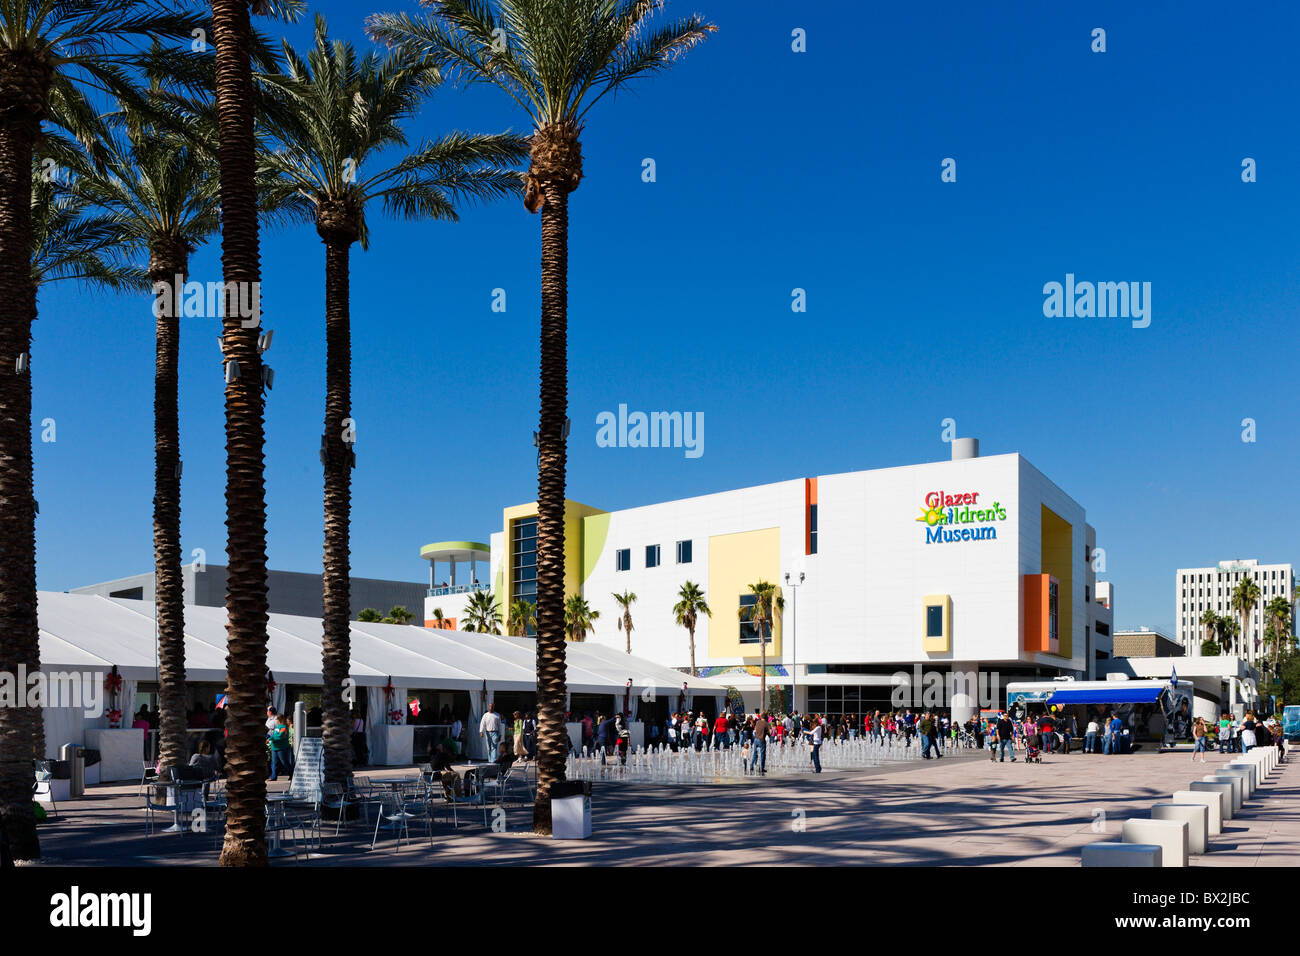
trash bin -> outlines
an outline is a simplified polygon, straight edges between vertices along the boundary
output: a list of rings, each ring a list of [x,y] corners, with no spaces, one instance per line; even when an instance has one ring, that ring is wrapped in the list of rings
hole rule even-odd
[[[584,839],[591,836],[591,781],[561,781],[553,784],[550,789],[552,812],[552,836],[557,839]]]
[[[60,749],[60,760],[68,763],[70,772],[69,781],[69,797],[73,799],[84,796],[85,782],[85,761],[81,746],[74,744],[65,744]]]

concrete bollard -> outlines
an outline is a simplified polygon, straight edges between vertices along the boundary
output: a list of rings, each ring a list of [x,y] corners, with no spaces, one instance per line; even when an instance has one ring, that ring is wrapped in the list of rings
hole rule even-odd
[[[1212,837],[1222,834],[1222,814],[1223,794],[1194,790],[1180,790],[1172,793],[1172,802],[1183,804],[1199,804],[1207,807],[1207,836]]]
[[[1207,777],[1202,780],[1194,781],[1189,784],[1189,789],[1194,792],[1213,793],[1219,795],[1221,819],[1225,821],[1233,819],[1235,814],[1234,785],[1229,781],[1221,781],[1214,777]]]
[[[1188,866],[1189,844],[1189,823],[1185,820],[1168,820],[1144,818],[1130,818],[1122,823],[1121,836],[1122,842],[1136,844],[1159,844],[1162,848],[1162,867],[1184,867]]]
[[[1082,846],[1081,866],[1086,867],[1162,867],[1162,847],[1157,844],[1144,844],[1105,842],[1098,842]]]
[[[1246,770],[1249,778],[1249,796],[1254,796],[1262,782],[1262,776],[1259,765],[1256,761],[1239,759],[1230,762],[1224,769],[1231,770],[1238,768]]]
[[[1242,781],[1242,796],[1243,802],[1254,798],[1254,773],[1253,768],[1234,764],[1228,764],[1218,770],[1220,776],[1227,775],[1238,776]]]
[[[1210,781],[1229,782],[1233,788],[1233,802],[1234,816],[1241,811],[1244,801],[1244,780],[1240,774],[1230,774],[1220,772],[1203,778]]]
[[[1189,853],[1193,855],[1202,855],[1208,852],[1208,808],[1202,803],[1186,803],[1162,802],[1153,805],[1151,815],[1153,820],[1165,820],[1186,821],[1188,825],[1188,843]]]

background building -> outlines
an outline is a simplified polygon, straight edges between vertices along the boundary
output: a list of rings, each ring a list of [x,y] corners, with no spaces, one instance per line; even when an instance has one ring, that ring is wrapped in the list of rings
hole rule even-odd
[[[1113,656],[1118,658],[1163,657],[1180,657],[1185,655],[1185,647],[1156,629],[1145,627],[1134,629],[1126,629],[1115,631],[1114,638]]]
[[[1253,662],[1261,647],[1267,624],[1264,618],[1264,609],[1272,598],[1283,596],[1290,602],[1294,600],[1295,578],[1291,564],[1260,564],[1255,558],[1220,562],[1216,567],[1186,568],[1176,571],[1175,591],[1177,641],[1188,649],[1189,656],[1199,656],[1201,642],[1206,638],[1206,627],[1199,622],[1207,609],[1241,624],[1241,616],[1232,607],[1232,592],[1241,581],[1248,577],[1253,579],[1259,588],[1260,596],[1251,614],[1245,644],[1248,659]],[[1291,632],[1295,634],[1295,623],[1293,619]]]
[[[323,598],[322,575],[306,573],[270,570],[267,575],[269,612],[312,617],[321,617]],[[363,609],[373,608],[385,614],[394,606],[402,606],[412,613],[412,622],[417,624],[427,589],[423,584],[352,577],[351,582],[350,616],[354,621]],[[193,564],[183,566],[185,605],[220,607],[225,605],[227,570],[226,566],[206,564],[201,571]],[[106,582],[70,589],[71,594],[93,594],[107,597],[155,601],[154,574],[150,572]]]
[[[1100,637],[1109,655],[1112,608],[1095,598],[1094,537],[1082,506],[1017,453],[979,458],[977,441],[960,438],[946,461],[793,480],[612,512],[570,501],[566,513],[566,594],[582,594],[601,615],[588,641],[625,648],[614,593],[634,592],[632,651],[681,670],[690,667],[688,633],[674,622],[673,607],[685,580],[701,586],[713,614],[699,619],[695,635],[695,665],[703,676],[743,691],[748,707],[757,706],[762,644],[752,620],[750,585],[763,579],[777,585],[785,608],[766,631],[768,685],[796,691],[794,704],[802,710],[855,713],[890,705],[896,673],[930,672],[977,671],[1004,684],[1011,679],[1092,674]],[[502,530],[490,536],[490,582],[503,612],[513,598],[534,599],[536,591],[536,503],[504,509]],[[975,700],[961,700],[953,710],[975,707]]]

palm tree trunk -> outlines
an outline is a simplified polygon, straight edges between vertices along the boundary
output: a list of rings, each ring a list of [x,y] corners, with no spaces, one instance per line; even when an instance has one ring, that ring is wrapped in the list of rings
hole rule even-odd
[[[212,0],[213,30],[216,47],[216,97],[219,119],[219,151],[222,257],[227,303],[223,324],[223,357],[237,361],[240,375],[225,388],[227,476],[227,615],[228,657],[227,825],[220,863],[224,866],[267,866],[265,835],[266,758],[265,739],[267,604],[262,363],[257,347],[258,327],[245,328],[238,309],[239,289],[255,302],[260,288],[260,270],[250,54],[251,23],[248,0]]]
[[[688,630],[689,635],[690,655],[690,662],[691,676],[696,677],[697,675],[695,660],[695,629],[692,625]]]
[[[350,663],[350,511],[351,445],[344,440],[345,420],[350,419],[350,305],[349,266],[350,246],[347,241],[326,242],[326,406],[324,428],[324,512],[322,686],[323,744],[326,782],[344,784],[352,769],[351,724],[348,705],[343,698],[343,683],[348,678]]]
[[[538,439],[538,539],[536,620],[537,644],[538,726],[538,775],[533,830],[540,834],[551,834],[550,785],[565,778],[565,751],[563,745],[566,686],[566,650],[564,636],[564,512],[566,465],[567,373],[567,190],[554,182],[543,184],[542,229],[542,306],[540,348],[540,417]]]
[[[31,279],[31,196],[33,145],[46,112],[52,71],[45,62],[5,53],[0,59],[0,406],[0,570],[0,670],[16,676],[21,666],[30,674],[40,670],[35,562],[35,510],[31,432],[31,371],[17,372],[18,357],[30,354],[32,324],[36,316],[36,288]],[[32,805],[33,760],[44,757],[43,717],[40,707],[0,707],[0,819],[15,860],[39,860],[40,851]]]
[[[180,249],[165,249],[156,244],[151,251],[150,278],[156,291],[162,283],[166,290],[156,302],[156,355],[154,408],[155,422],[155,487],[154,506],[155,606],[158,640],[159,694],[159,766],[164,769],[186,765],[189,755],[184,632],[184,588],[181,564],[178,395],[179,303],[188,269],[186,256]],[[124,719],[130,712],[134,702],[123,702]]]
[[[760,618],[758,628],[758,634],[760,642],[761,653],[760,676],[760,701],[759,703],[760,711],[766,711],[766,636],[764,632],[764,621]]]

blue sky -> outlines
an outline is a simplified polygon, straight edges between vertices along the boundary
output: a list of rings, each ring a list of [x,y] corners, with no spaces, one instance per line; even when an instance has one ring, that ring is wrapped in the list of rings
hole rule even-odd
[[[1293,562],[1297,399],[1293,396],[1300,144],[1293,42],[1300,20],[1294,4],[1145,3],[835,4],[673,0],[670,12],[704,11],[720,31],[666,73],[595,109],[583,134],[585,177],[571,202],[569,497],[612,509],[790,478],[944,459],[941,420],[981,439],[983,453],[1021,452],[1086,508],[1117,590],[1117,625],[1174,626],[1173,570],[1239,556]],[[401,224],[371,213],[372,248],[353,254],[354,403],[358,430],[352,565],[357,576],[424,579],[419,545],[440,539],[482,539],[500,527],[501,507],[535,498],[539,223],[516,203],[466,209],[459,224]],[[43,291],[33,350],[39,586],[59,590],[151,568],[153,322],[148,302],[57,286]],[[263,323],[276,331],[266,444],[270,566],[319,572],[322,536],[319,440],[323,415],[323,249],[312,229],[263,233]],[[224,430],[216,320],[192,319],[182,328],[183,543],[224,562]],[[678,450],[597,448],[595,416],[618,406],[704,412],[705,454],[690,461]],[[1090,280],[1151,282],[1152,324],[1139,330],[1123,319],[1044,318],[1042,286],[1069,273]],[[413,139],[451,129],[527,129],[505,95],[479,87],[435,94],[412,127]],[[317,2],[335,34],[363,42],[363,15],[412,3]],[[215,245],[195,255],[195,279],[219,278]],[[265,25],[304,46],[311,24]],[[791,289],[807,290],[807,314],[791,313]],[[939,181],[944,157],[957,159],[957,183]],[[1107,30],[1107,52],[1090,52],[1092,28]],[[1258,182],[1241,182],[1242,158],[1257,160]],[[807,30],[807,53],[791,52],[793,29]],[[507,312],[491,312],[493,289],[506,289]],[[641,181],[643,158],[656,160],[657,182]],[[56,442],[39,441],[44,418],[56,421]],[[1241,441],[1243,418],[1256,420],[1257,441]]]

